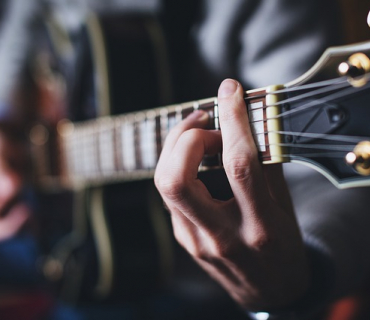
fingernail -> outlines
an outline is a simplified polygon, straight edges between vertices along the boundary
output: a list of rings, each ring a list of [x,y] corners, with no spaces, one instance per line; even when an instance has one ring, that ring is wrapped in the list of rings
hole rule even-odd
[[[191,113],[188,117],[191,118],[196,119],[202,121],[206,119],[208,119],[208,113],[204,112],[206,111],[200,110],[195,110],[195,111]]]
[[[235,93],[236,90],[239,84],[237,81],[230,79],[226,79],[221,83],[218,94],[219,97],[222,98],[230,96]]]

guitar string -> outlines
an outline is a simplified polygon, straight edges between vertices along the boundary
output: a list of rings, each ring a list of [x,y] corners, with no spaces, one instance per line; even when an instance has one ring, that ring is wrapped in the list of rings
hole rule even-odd
[[[278,90],[267,94],[270,94],[296,91],[319,87],[319,89],[291,98],[280,101],[272,105],[277,105],[294,101],[302,100],[315,95],[321,94],[335,90],[338,90],[346,86],[350,86],[350,85],[343,77],[331,80],[327,80],[311,84]],[[328,98],[321,98],[321,99],[308,103],[297,108],[281,114],[275,117],[264,120],[265,121],[275,118],[284,117],[290,113],[302,111],[310,107],[313,107],[329,100]],[[346,92],[338,94],[336,93],[329,96],[332,100],[337,99],[348,94],[349,91],[353,92],[359,89],[352,86]],[[325,134],[326,139],[331,139],[335,140],[333,135]],[[296,133],[301,136],[310,135],[310,133]],[[249,99],[256,99],[256,96],[252,97]],[[320,138],[324,138],[322,134],[320,134]],[[360,90],[368,89],[361,87]],[[277,133],[280,134],[286,134],[288,133]],[[266,109],[266,106],[262,107]],[[291,131],[289,134],[292,134]],[[324,88],[321,87],[324,86]]]
[[[312,91],[307,93],[281,100],[275,103],[251,109],[252,110],[263,110],[269,107],[282,105],[307,99],[307,98],[316,97],[323,94],[328,93],[332,91],[336,91],[347,87],[354,92],[361,89],[361,88],[366,87],[366,89],[368,85],[358,88],[359,87],[354,87],[348,83],[344,83],[340,82],[335,85],[329,86]],[[304,105],[284,112],[274,117],[268,118],[266,120],[274,119],[278,118],[298,112],[302,111],[311,106],[307,106]],[[308,103],[314,103],[319,100],[315,100]],[[316,103],[314,106],[318,105],[320,103]],[[320,104],[321,104],[322,99],[321,97]]]
[[[305,144],[294,144],[294,145],[287,143],[278,143],[276,144],[268,144],[264,146],[269,147],[275,146],[284,147],[292,147],[297,148],[303,150],[307,150],[308,154],[312,153],[309,149],[315,150],[316,154],[320,154],[324,155],[328,152],[322,152],[318,150],[331,151],[332,151],[343,154],[344,153],[352,152],[353,150],[353,146],[351,145],[330,145],[310,144],[311,145]],[[285,153],[291,156],[297,155],[301,155],[301,153],[294,154],[290,153]],[[280,157],[281,155],[280,154],[276,154],[276,156]],[[265,157],[269,157],[272,155],[268,155]]]
[[[296,92],[309,89],[320,87],[324,87],[336,84],[347,83],[345,84],[350,85],[349,78],[345,76],[340,77],[316,82],[307,84],[293,86],[291,87],[287,87],[273,91],[269,92],[266,92],[262,94],[247,96],[244,97],[245,100],[253,100],[257,98],[262,98],[267,96],[268,95],[269,95],[292,92]],[[355,81],[366,80],[366,83],[370,78],[370,74],[366,74],[352,79],[355,83]]]
[[[263,106],[258,108],[254,108],[253,110],[264,109],[271,106],[275,106],[305,99],[332,91],[342,89],[343,87],[350,86],[349,90],[354,90],[359,89],[353,87],[345,80],[341,77],[335,79],[318,82],[311,84],[294,87],[275,91],[267,94],[272,94],[286,92],[298,91],[312,87],[321,87],[330,84],[334,84],[334,85],[326,87],[293,97],[283,100],[277,102],[268,106]],[[298,112],[311,106],[311,105],[303,105],[298,108],[293,109],[282,113],[276,116],[264,119],[265,121],[269,120],[274,119],[288,115],[292,113]],[[311,107],[313,107],[320,104],[326,101],[321,99],[319,104],[317,100],[308,102],[310,103],[317,103]],[[193,106],[184,109],[181,111],[188,111],[193,109]],[[134,119],[136,119],[130,113],[125,116],[130,116]],[[249,98],[254,100],[256,96],[254,96]],[[137,123],[133,119],[132,123]],[[141,113],[146,111],[137,111]],[[80,124],[87,123],[85,121]],[[266,94],[260,96],[266,96]],[[200,109],[202,106],[200,104]],[[248,97],[245,99],[249,99]]]
[[[327,96],[320,98],[317,99],[294,109],[284,112],[276,116],[276,118],[279,118],[308,109],[308,108],[317,106],[317,105],[321,104],[341,98],[345,96],[348,96],[354,93],[360,92],[369,89],[370,85],[368,82],[367,84],[361,87],[355,87],[351,86],[347,88],[343,88],[343,90],[336,92],[333,93]],[[342,88],[337,87],[332,90],[337,90],[342,89]],[[321,95],[324,92],[320,92]]]
[[[320,95],[331,91],[343,89],[349,86],[347,84],[335,85],[337,86],[326,87],[319,90],[315,90],[314,92],[310,92],[293,98],[286,99],[271,105],[272,106],[276,106],[296,101],[303,101],[308,98],[314,97],[315,95],[315,100],[307,102],[307,103],[299,106],[299,107],[285,111],[273,117],[267,118],[266,120],[276,119],[285,117],[295,113],[298,113],[306,110],[312,107],[319,106],[331,100],[324,99],[327,97],[321,98],[316,97]],[[353,87],[349,87],[352,91]]]
[[[332,158],[343,159],[343,154],[333,153],[328,153],[303,153],[298,155],[284,154],[279,155],[280,158],[285,158],[291,160],[305,158]],[[271,156],[262,156],[259,158],[263,160],[266,159],[271,159]]]
[[[275,131],[274,133],[278,134],[282,136],[291,135],[316,139],[331,141],[344,142],[351,143],[353,144],[315,144],[293,143],[277,143],[265,144],[262,146],[269,147],[273,146],[282,147],[289,147],[299,149],[310,149],[335,150],[339,152],[351,152],[356,144],[369,138],[368,137],[352,136],[336,135],[332,134],[312,133],[291,132],[291,131],[283,132],[285,131]],[[306,157],[311,154],[313,155],[315,153],[306,153]],[[326,153],[319,153],[324,156]],[[295,154],[290,153],[291,157]],[[254,136],[257,134],[253,134]]]
[[[353,151],[353,145],[332,145],[324,144],[326,145],[314,144],[301,144],[279,143],[274,144],[265,144],[266,147],[276,146],[283,147],[292,147],[303,150],[306,149],[313,149],[316,151],[314,152],[309,151],[305,153],[288,153],[275,155],[278,157],[289,158],[293,158],[298,156],[305,157],[329,157],[334,154],[338,158],[344,158],[347,153]],[[271,158],[271,155],[262,155],[261,159]],[[319,152],[316,150],[323,150],[326,152]]]
[[[319,139],[337,141],[348,142],[357,143],[368,137],[356,136],[339,135],[324,133],[303,132],[283,131],[267,131],[263,133],[256,133],[252,135],[264,135],[268,133],[272,133],[281,135],[290,136],[295,136],[311,138],[315,139]]]
[[[350,87],[337,92],[339,86],[342,86],[342,83],[338,81],[336,85],[331,85],[328,87],[321,88],[303,95],[297,96],[295,101],[308,97],[336,90],[336,92],[324,97],[319,98],[314,101],[310,101],[307,103],[302,105],[295,109],[284,112],[276,116],[263,120],[259,120],[251,121],[251,124],[263,121],[264,122],[271,119],[284,118],[293,113],[302,112],[307,109],[318,106],[322,107],[323,103],[329,102],[354,93],[363,91],[369,89],[369,83],[361,87],[353,87],[348,81],[346,85]],[[363,140],[369,138],[365,137],[347,136],[322,133],[296,132],[270,131],[271,133],[275,133],[279,135],[293,135],[301,137],[317,138],[326,140],[351,142],[355,144]],[[343,146],[332,145],[283,144],[276,144],[276,145],[288,147],[293,147],[299,149],[335,149],[339,152],[348,152],[353,150],[353,146],[346,145],[344,150],[339,149]],[[311,152],[304,154],[300,154],[300,156],[321,157],[330,157],[334,155],[331,153],[316,153]],[[295,155],[290,154],[288,155],[280,155],[278,156],[291,158]],[[268,131],[259,133],[253,135],[257,135],[269,133]],[[281,101],[278,104],[286,103],[288,99]],[[343,154],[340,155],[336,154],[336,156],[342,158]],[[252,112],[259,108],[251,109]],[[267,158],[270,156],[265,156],[262,158]],[[368,74],[366,78],[369,78]],[[263,106],[265,109],[267,106]]]
[[[309,108],[319,106],[327,102],[332,101],[356,92],[360,92],[368,89],[369,85],[367,84],[361,87],[354,87],[348,83],[345,85],[350,87],[333,93],[325,97],[320,98],[302,105],[295,109],[284,112],[276,116],[263,120],[264,122],[271,119],[284,118],[294,112],[301,112]],[[334,157],[343,158],[343,152],[349,152],[353,150],[353,145],[341,145],[295,144],[280,143],[282,144],[275,144],[276,146],[289,147],[293,147],[299,149],[315,149],[334,150],[342,154],[335,154],[327,152],[325,153],[309,152],[300,154],[301,157]],[[316,138],[335,141],[342,141],[351,142],[355,144],[367,138],[363,137],[350,136],[336,135],[324,133],[320,133],[298,132],[270,131],[271,133],[275,133],[279,135],[293,135],[301,137]],[[302,96],[307,97],[332,91],[337,90],[339,86],[342,86],[342,83],[338,81],[336,85],[322,88],[297,97],[296,101],[302,99]],[[284,158],[288,157],[292,159],[296,156],[292,154],[284,154],[279,156]],[[254,134],[255,135],[270,133],[267,130],[266,132]],[[257,120],[250,123],[262,122]],[[270,157],[268,156],[262,156],[263,159]],[[279,104],[284,103],[284,100],[279,102]],[[271,146],[274,144],[266,145],[267,146]],[[288,99],[285,99],[285,104]],[[266,109],[266,106],[262,107]],[[251,111],[256,110],[257,108]]]
[[[299,109],[297,112],[303,111],[308,109],[309,108],[320,106],[324,103],[330,102],[340,98],[344,96],[348,96],[353,93],[368,90],[370,86],[368,85],[358,88],[351,87],[341,91],[336,92],[326,97],[321,98],[314,101],[311,101],[307,103],[302,105],[296,109],[293,109],[293,111]],[[283,118],[287,116],[288,112],[285,112],[273,117],[270,117],[262,120],[258,120],[250,121],[251,124],[262,122],[265,122],[269,120],[277,119],[283,117]],[[257,134],[262,134],[269,133],[269,131],[265,131]]]
[[[271,144],[267,144],[264,146],[269,147],[273,146],[286,147],[291,147],[305,149],[315,149],[320,150],[318,149],[326,150],[347,152],[353,150],[353,145],[343,144],[335,144],[331,145],[327,144],[308,144],[300,143],[302,144],[284,143],[273,143]]]
[[[298,132],[294,132],[274,131],[276,132],[270,131],[279,135],[293,135],[303,137],[316,138],[329,140],[334,141],[342,141],[351,142],[355,144],[365,139],[369,139],[366,137],[346,136],[340,135],[336,135],[324,133],[316,133],[302,132],[304,133]],[[332,98],[337,98],[341,96],[342,95],[347,95],[347,92],[339,92],[333,95],[332,94]],[[298,148],[302,148],[302,146],[292,144],[292,146],[294,146]],[[268,131],[263,133],[258,133],[258,135],[262,134],[269,133]],[[349,90],[344,90],[347,91]]]
[[[326,87],[332,85],[345,83],[348,84],[348,79],[345,77],[338,77],[340,78],[335,78],[333,79],[316,82],[307,84],[288,87],[269,92],[266,92],[262,94],[254,95],[246,95],[244,98],[245,101],[253,100],[266,97],[267,95],[282,94],[280,93],[298,92],[304,90],[316,88],[321,87]],[[247,91],[246,94],[248,94]]]

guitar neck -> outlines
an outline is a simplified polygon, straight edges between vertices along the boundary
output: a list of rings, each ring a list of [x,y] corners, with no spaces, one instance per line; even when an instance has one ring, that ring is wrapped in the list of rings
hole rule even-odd
[[[219,130],[218,109],[217,97],[196,101],[116,116],[99,118],[87,121],[75,123],[64,121],[58,126],[58,138],[59,168],[57,177],[53,176],[45,170],[41,182],[47,182],[58,180],[65,184],[74,186],[83,185],[98,185],[111,182],[145,179],[152,177],[167,134],[175,125],[195,110],[201,109],[207,112],[210,117],[209,129]],[[254,136],[256,145],[265,163],[274,162],[281,162],[283,160],[272,155],[271,138],[266,132],[271,125],[276,128],[276,124],[270,124],[274,120],[266,121],[269,112],[271,118],[271,113],[266,106],[274,95],[266,95],[266,90],[260,90],[246,91],[245,96],[247,104],[252,132]],[[212,167],[217,167],[221,166],[220,156],[205,161],[199,170],[206,170]]]

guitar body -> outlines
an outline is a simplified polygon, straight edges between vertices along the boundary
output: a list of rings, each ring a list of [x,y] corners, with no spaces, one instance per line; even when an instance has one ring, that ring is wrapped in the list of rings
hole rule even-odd
[[[47,277],[54,282],[61,298],[68,301],[79,302],[94,300],[115,301],[141,299],[158,289],[171,264],[171,241],[169,223],[162,209],[162,204],[151,180],[124,183],[117,183],[99,187],[83,186],[72,192],[58,189],[51,193],[39,192],[39,202],[43,213],[40,217],[42,229],[47,231],[41,234],[42,247],[47,254],[43,269]],[[113,15],[99,18],[92,15],[78,32],[72,35],[58,36],[59,28],[51,19],[46,23],[44,44],[35,56],[35,70],[40,70],[42,65],[54,74],[46,78],[40,71],[36,76],[39,92],[40,122],[47,126],[50,140],[55,137],[56,121],[65,116],[75,122],[144,109],[167,103],[170,99],[169,82],[169,69],[163,35],[158,21],[152,16]],[[48,110],[48,104],[63,95],[59,104],[63,110],[56,116],[48,117],[43,110]],[[70,50],[69,55],[59,48],[68,46]],[[58,166],[55,160],[50,160],[55,171]],[[54,91],[46,90],[47,86],[57,87]],[[63,84],[56,86],[56,79]],[[144,95],[141,88],[147,88]]]
[[[110,295],[128,300],[141,299],[156,290],[163,279],[167,265],[171,252],[165,251],[171,248],[169,244],[162,244],[163,240],[170,241],[169,224],[162,209],[162,203],[154,189],[153,181],[135,181],[128,184],[113,184],[102,187],[102,200],[112,247],[113,263],[112,291]],[[111,105],[110,114],[114,115],[148,108],[167,103],[170,97],[165,87],[169,82],[169,67],[167,63],[166,50],[163,35],[159,22],[152,16],[121,16],[103,17],[100,21],[105,44],[108,67],[109,94]],[[99,116],[106,115],[103,110],[99,109]],[[147,89],[143,95],[142,88]]]

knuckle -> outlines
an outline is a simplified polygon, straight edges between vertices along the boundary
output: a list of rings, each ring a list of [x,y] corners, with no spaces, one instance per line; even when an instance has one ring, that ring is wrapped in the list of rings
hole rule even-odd
[[[219,234],[218,236],[208,240],[207,252],[200,252],[200,258],[205,261],[212,262],[214,263],[218,261],[233,260],[237,256],[243,251],[241,242],[239,238],[234,235],[230,236],[229,234],[228,236]]]
[[[182,232],[180,232],[180,230],[174,226],[174,230],[173,231],[174,237],[178,244],[182,247],[188,251],[189,241],[183,239]]]
[[[209,255],[203,247],[194,239],[184,238],[181,234],[181,232],[174,232],[174,236],[176,240],[187,252],[190,256],[197,260],[208,261],[209,259]]]
[[[254,153],[251,152],[248,156],[248,154],[241,157],[236,157],[228,158],[224,159],[224,167],[226,172],[228,176],[236,180],[240,180],[244,181],[248,176],[250,176],[252,170],[251,170],[254,160]]]
[[[180,141],[189,144],[187,143],[197,142],[201,141],[202,135],[202,129],[192,128],[183,132],[179,139]]]
[[[262,234],[255,235],[249,239],[248,244],[251,249],[257,252],[260,252],[268,250],[273,244],[273,240],[272,240],[271,236],[268,235],[264,233]]]
[[[227,245],[222,244],[218,244],[213,248],[212,252],[213,253],[207,256],[208,260],[212,260],[214,261],[228,259],[226,258],[230,257],[230,247]]]
[[[157,188],[162,195],[163,196],[171,200],[180,200],[178,199],[183,197],[181,196],[185,191],[185,187],[183,183],[182,182],[171,175],[165,175],[161,176],[156,176],[155,179],[155,184]]]
[[[191,133],[199,131],[199,128],[189,127],[189,124],[183,121],[184,122],[181,122],[177,125],[171,129],[170,134],[176,136],[176,137],[180,137],[189,135],[189,133]]]
[[[210,254],[205,250],[198,247],[193,247],[187,249],[191,256],[197,260],[205,261],[209,261],[211,258]]]
[[[229,241],[225,241],[221,243],[220,242],[216,244],[215,248],[214,257],[217,257],[217,259],[224,260],[233,260],[234,257],[240,255],[240,252],[242,252],[242,247],[241,242],[237,239],[233,237],[232,239],[229,239]]]

